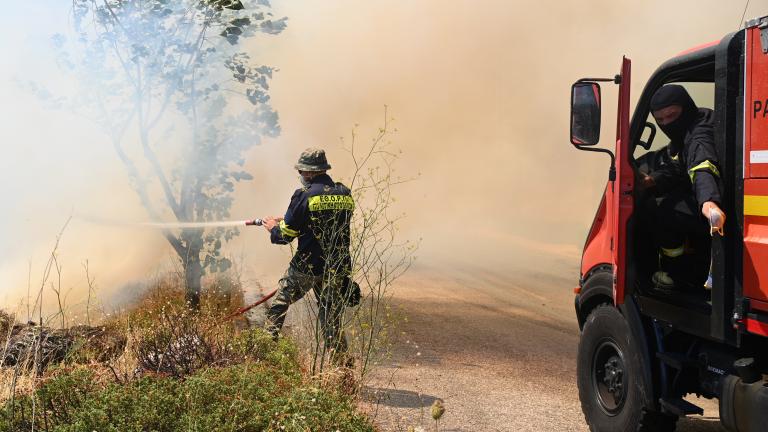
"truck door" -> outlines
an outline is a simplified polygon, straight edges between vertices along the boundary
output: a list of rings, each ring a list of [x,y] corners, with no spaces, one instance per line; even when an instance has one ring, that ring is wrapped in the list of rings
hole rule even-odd
[[[750,308],[768,311],[768,39],[761,41],[761,28],[755,26],[747,30],[746,38],[745,81],[745,97],[744,176],[744,232],[743,295],[750,299]]]
[[[629,134],[629,123],[631,71],[631,61],[625,57],[622,62],[617,118],[616,139],[616,180],[609,185],[612,191],[613,223],[612,256],[614,272],[614,282],[613,293],[614,301],[617,306],[624,302],[625,289],[627,282],[627,225],[634,208],[633,190],[634,180],[634,175],[630,160],[631,156]]]

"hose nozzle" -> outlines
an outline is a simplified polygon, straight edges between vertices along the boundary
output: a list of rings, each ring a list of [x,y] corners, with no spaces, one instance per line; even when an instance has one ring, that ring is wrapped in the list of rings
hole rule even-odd
[[[246,226],[262,226],[263,224],[263,220],[259,218],[251,220],[246,220],[245,223]]]

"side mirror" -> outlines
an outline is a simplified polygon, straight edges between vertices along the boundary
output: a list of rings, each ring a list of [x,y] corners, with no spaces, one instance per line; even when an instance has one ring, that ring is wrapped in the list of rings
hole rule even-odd
[[[599,83],[582,81],[573,84],[571,91],[571,122],[570,127],[571,143],[577,146],[590,146],[598,143],[600,136],[601,112],[601,95]]]

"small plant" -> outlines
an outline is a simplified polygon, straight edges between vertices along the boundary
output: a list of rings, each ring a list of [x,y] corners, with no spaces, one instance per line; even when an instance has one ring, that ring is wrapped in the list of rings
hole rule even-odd
[[[438,431],[439,429],[439,422],[441,418],[445,412],[445,408],[443,402],[438,399],[433,402],[431,406],[430,412],[432,417],[435,422],[435,430]]]

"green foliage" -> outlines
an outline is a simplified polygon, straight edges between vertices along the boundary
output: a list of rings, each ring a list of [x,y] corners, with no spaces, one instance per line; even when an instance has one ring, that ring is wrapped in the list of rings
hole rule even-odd
[[[71,97],[59,96],[62,92],[49,90],[37,83],[30,83],[29,88],[53,108],[68,108],[95,123],[109,139],[143,205],[153,220],[171,218],[185,222],[229,219],[235,183],[252,179],[252,175],[244,169],[244,154],[264,137],[274,137],[280,133],[277,114],[271,107],[269,85],[274,69],[269,66],[256,64],[244,44],[261,35],[278,35],[287,26],[287,18],[274,17],[269,0],[72,0],[71,35],[56,34],[51,39],[61,70],[80,85]],[[191,291],[195,291],[204,272],[227,271],[232,263],[220,253],[221,245],[238,234],[237,228],[218,228],[209,230],[185,230],[181,233],[164,233],[187,271]]]
[[[125,384],[111,383],[100,384],[91,370],[85,367],[64,371],[42,384],[35,394],[17,399],[12,407],[9,402],[0,413],[0,432],[32,428],[32,401],[34,397],[38,408],[33,427],[42,432],[108,431],[274,431],[374,431],[370,421],[356,410],[351,398],[331,389],[318,389],[303,381],[294,346],[288,341],[273,342],[261,329],[242,332],[232,344],[250,356],[245,362],[222,368],[208,367],[182,380],[160,375],[150,375]]]

